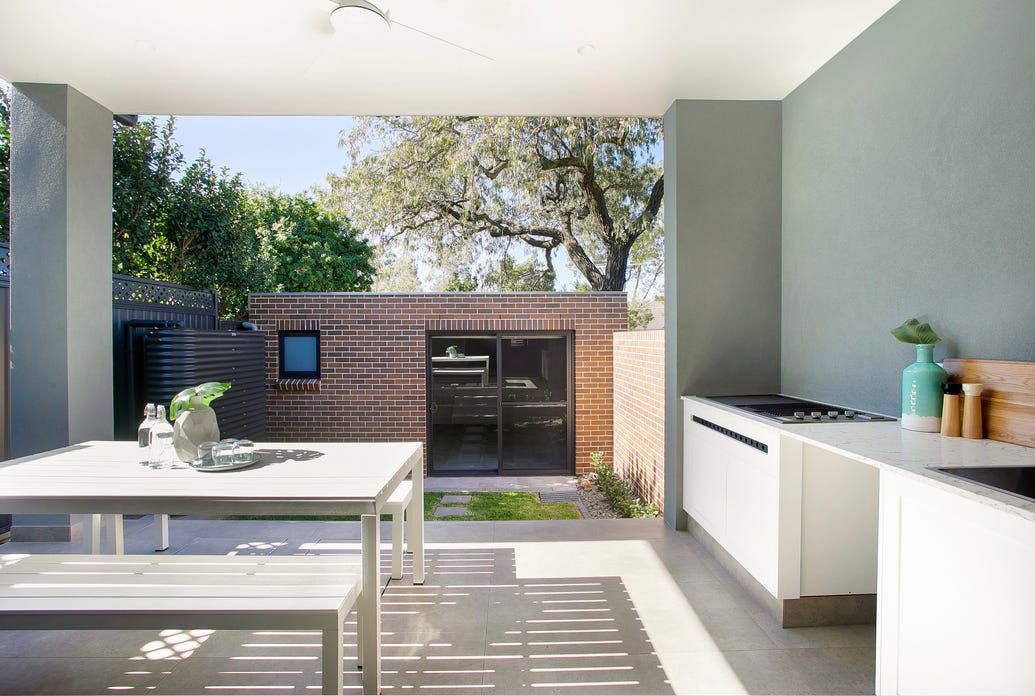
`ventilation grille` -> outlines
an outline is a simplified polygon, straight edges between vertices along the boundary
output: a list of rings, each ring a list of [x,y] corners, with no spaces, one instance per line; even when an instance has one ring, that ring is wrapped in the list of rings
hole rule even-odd
[[[697,416],[693,416],[693,421],[703,426],[737,441],[743,444],[747,445],[764,453],[768,453],[768,445],[732,430],[712,422],[708,421]]]

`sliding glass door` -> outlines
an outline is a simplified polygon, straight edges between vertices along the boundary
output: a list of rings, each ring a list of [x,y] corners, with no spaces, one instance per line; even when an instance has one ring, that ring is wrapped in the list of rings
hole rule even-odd
[[[571,334],[502,333],[490,335],[430,335],[428,342],[428,430],[432,472],[438,474],[570,474],[573,454]]]
[[[569,456],[568,390],[569,386],[567,336],[505,336],[501,336],[502,393],[502,472],[509,475],[567,472]]]
[[[431,336],[428,367],[429,399],[429,447],[433,465],[438,473],[476,474],[496,473],[499,468],[497,349],[497,335],[484,335]]]

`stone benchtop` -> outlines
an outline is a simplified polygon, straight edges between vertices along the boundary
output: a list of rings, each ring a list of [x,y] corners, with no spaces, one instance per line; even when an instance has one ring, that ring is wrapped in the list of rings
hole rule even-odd
[[[1035,521],[1035,502],[972,482],[947,475],[936,469],[945,468],[1035,466],[1035,449],[987,439],[976,440],[903,430],[898,422],[824,423],[780,424],[704,398],[684,395],[683,400],[696,401],[750,420],[779,432],[781,436],[790,437],[881,469],[907,474],[981,502]]]

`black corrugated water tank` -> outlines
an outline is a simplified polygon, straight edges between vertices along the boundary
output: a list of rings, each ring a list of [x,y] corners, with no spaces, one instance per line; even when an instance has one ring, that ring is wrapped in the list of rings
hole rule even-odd
[[[218,420],[221,436],[257,440],[264,439],[266,428],[266,412],[264,334],[258,331],[224,331],[178,328],[161,328],[148,331],[144,339],[143,389],[145,401],[168,405],[174,395],[186,388],[210,381],[228,382],[233,385],[224,395],[211,403]]]

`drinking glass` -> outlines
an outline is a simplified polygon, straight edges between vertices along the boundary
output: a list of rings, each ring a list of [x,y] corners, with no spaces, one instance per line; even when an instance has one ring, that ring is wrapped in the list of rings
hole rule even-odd
[[[239,463],[248,463],[252,461],[254,454],[254,443],[249,440],[238,440],[236,449],[234,453],[234,462]]]
[[[237,441],[232,439],[224,439],[217,444],[213,451],[213,461],[216,466],[227,466],[234,463],[234,458],[237,445]]]
[[[202,467],[212,466],[214,463],[214,454],[216,447],[220,444],[217,442],[210,441],[201,443],[198,447],[198,457],[195,461],[195,465]]]

